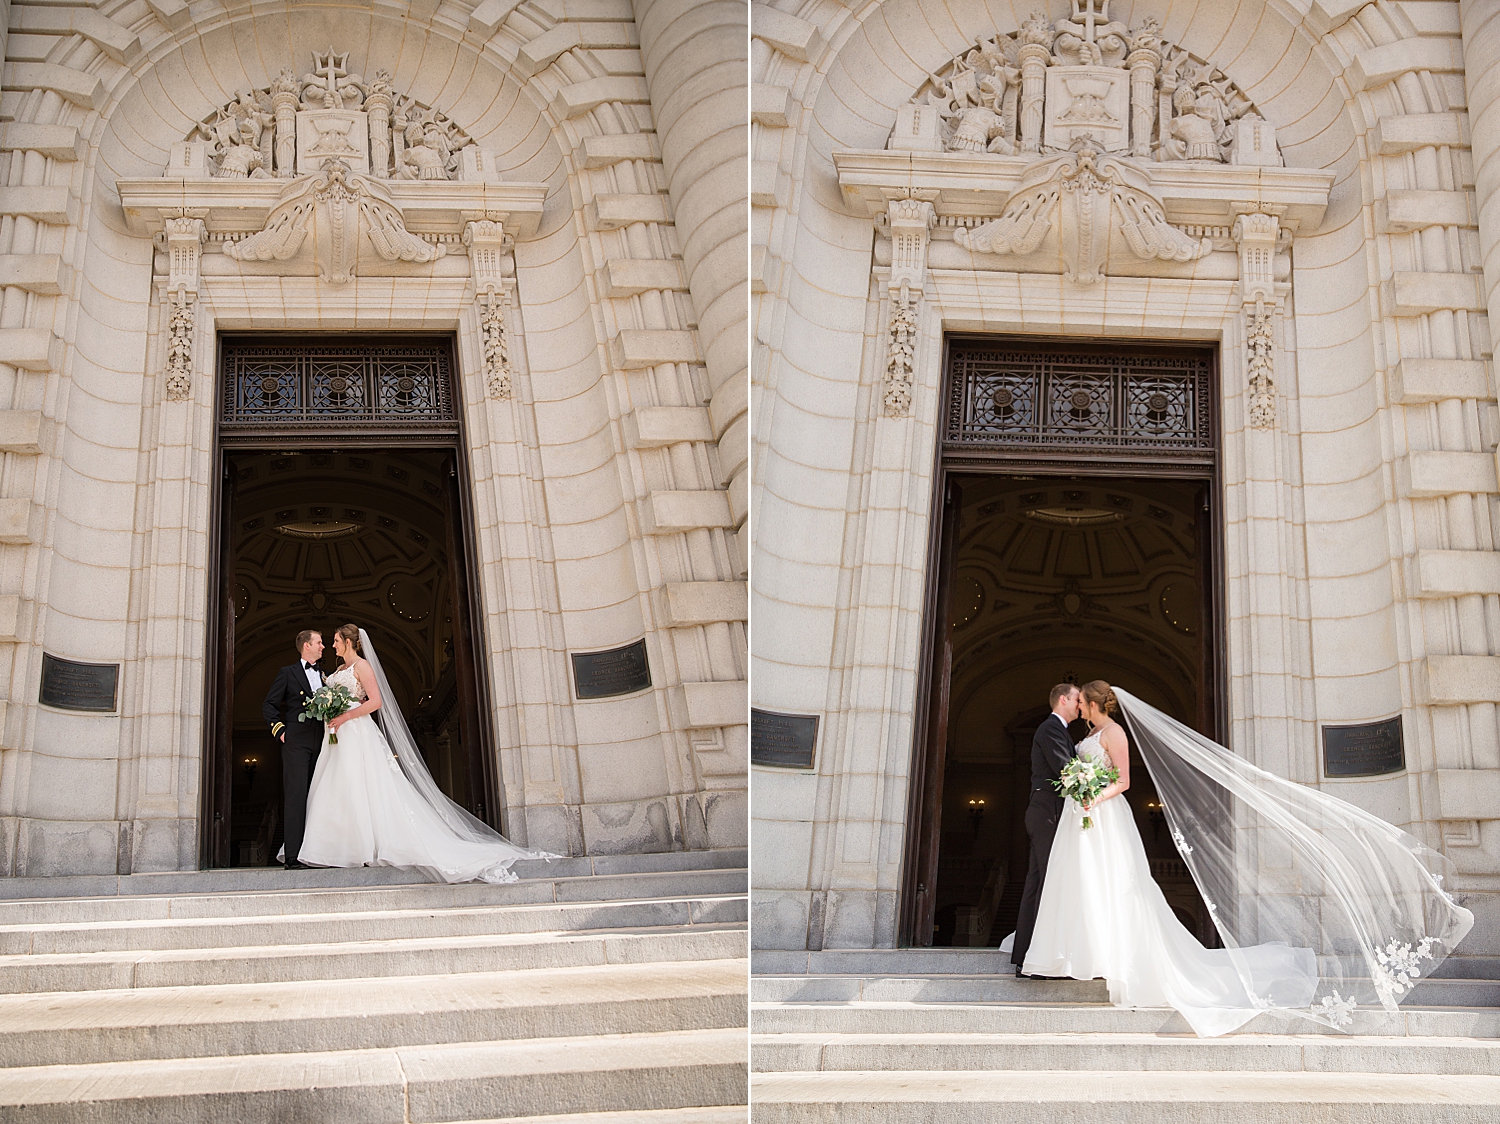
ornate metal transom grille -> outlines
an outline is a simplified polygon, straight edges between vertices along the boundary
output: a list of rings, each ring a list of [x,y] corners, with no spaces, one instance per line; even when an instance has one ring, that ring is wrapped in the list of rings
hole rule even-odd
[[[291,341],[284,343],[226,337],[222,342],[221,424],[229,429],[346,428],[452,429],[457,423],[449,348],[446,341],[433,339],[391,344],[344,340],[323,342]]]
[[[1151,354],[1088,348],[1013,346],[955,340],[949,346],[949,398],[944,442],[950,447],[979,450],[986,448],[1068,452],[1105,449],[1138,450],[1161,456],[1204,456],[1215,448],[1211,410],[1213,363],[1208,353],[1182,351]]]

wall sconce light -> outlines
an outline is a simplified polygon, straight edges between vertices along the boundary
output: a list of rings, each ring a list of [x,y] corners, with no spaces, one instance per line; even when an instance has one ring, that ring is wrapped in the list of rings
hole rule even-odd
[[[980,830],[985,813],[985,800],[981,798],[972,798],[968,801],[969,815],[974,835],[977,837]]]
[[[242,759],[242,763],[244,767],[245,773],[246,785],[253,786],[258,764],[258,757],[252,756],[248,756]]]

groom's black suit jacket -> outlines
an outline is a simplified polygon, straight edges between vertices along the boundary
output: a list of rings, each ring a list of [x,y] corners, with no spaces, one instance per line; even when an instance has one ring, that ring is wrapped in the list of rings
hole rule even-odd
[[[300,660],[280,669],[263,704],[263,715],[270,726],[273,736],[280,737],[285,734],[285,745],[313,750],[321,746],[323,735],[323,722],[311,718],[300,722],[299,717],[313,693]]]
[[[263,704],[263,713],[274,737],[284,737],[281,754],[285,802],[283,815],[284,823],[285,859],[289,864],[298,860],[305,828],[308,791],[323,739],[324,723],[316,719],[298,720],[312,692],[301,659],[294,664],[281,668]]]
[[[1060,809],[1063,799],[1051,783],[1060,779],[1061,770],[1074,755],[1074,745],[1066,727],[1055,715],[1048,713],[1035,732],[1032,744],[1032,793],[1040,790],[1055,797]]]

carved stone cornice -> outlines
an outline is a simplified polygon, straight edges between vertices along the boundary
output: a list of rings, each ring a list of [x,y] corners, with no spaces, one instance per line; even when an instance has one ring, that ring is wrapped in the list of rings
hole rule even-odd
[[[1032,158],[966,153],[910,152],[878,150],[842,150],[832,153],[846,205],[856,213],[874,217],[884,213],[893,193],[920,193],[931,199],[938,217],[998,218],[1036,161]],[[1159,200],[1171,224],[1229,227],[1247,203],[1285,207],[1281,225],[1305,234],[1321,226],[1336,173],[1330,171],[1236,165],[1169,163],[1131,160],[1151,194]]]
[[[263,229],[287,186],[286,180],[177,179],[155,178],[147,179],[122,179],[116,182],[129,229],[140,235],[162,231],[166,219],[190,210],[203,218],[208,235],[252,233]],[[401,214],[406,230],[419,234],[461,234],[466,222],[489,218],[505,222],[507,232],[522,239],[536,233],[548,188],[545,183],[382,180],[380,186]]]

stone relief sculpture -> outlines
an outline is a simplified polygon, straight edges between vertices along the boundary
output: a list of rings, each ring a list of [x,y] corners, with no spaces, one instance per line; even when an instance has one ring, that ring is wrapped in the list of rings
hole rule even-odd
[[[384,260],[426,263],[443,256],[447,248],[441,243],[430,243],[406,231],[400,210],[374,180],[352,174],[346,164],[331,158],[320,175],[301,178],[285,189],[260,232],[224,245],[224,254],[241,261],[286,261],[298,253],[311,230],[316,231],[318,243],[316,249],[324,280],[334,284],[347,283],[354,276],[362,243],[367,243]]]
[[[1070,0],[1070,13],[1055,22],[1036,10],[1013,32],[983,36],[926,81],[896,118],[888,150],[941,154],[923,168],[921,183],[894,166],[891,180],[861,180],[889,200],[933,189],[927,198],[945,199],[943,224],[956,246],[976,254],[1024,257],[1042,252],[1044,259],[1005,268],[1045,268],[1060,260],[1066,282],[1093,285],[1131,260],[1191,263],[1220,248],[1239,251],[1249,425],[1269,428],[1275,421],[1274,317],[1279,298],[1273,261],[1290,242],[1274,205],[1233,203],[1230,218],[1248,208],[1230,230],[1194,217],[1191,229],[1170,222],[1163,195],[1178,195],[1195,176],[1223,177],[1225,167],[1281,167],[1274,128],[1257,112],[1249,97],[1216,67],[1164,38],[1158,20],[1146,16],[1135,28],[1110,16],[1110,0]],[[892,201],[885,219],[892,241],[884,413],[904,417],[911,409],[920,291],[922,271],[898,243],[898,202]],[[943,176],[960,172],[977,205],[984,190],[971,187],[978,166],[995,169],[997,200],[966,215],[958,193],[948,194]],[[919,238],[923,266],[931,235]]]
[[[1109,18],[1109,0],[1072,0],[1072,14],[1054,24],[1042,12],[1032,14],[1016,32],[983,38],[925,83],[911,104],[934,109],[930,134],[898,141],[892,146],[963,152],[1034,153],[1041,157],[1071,150],[1075,142],[1087,138],[1103,151],[1162,161],[1192,161],[1280,165],[1273,143],[1252,153],[1236,145],[1238,123],[1248,116],[1263,125],[1249,98],[1217,68],[1162,38],[1158,21],[1148,16],[1136,30]],[[986,135],[983,144],[977,144],[980,127]]]
[[[1012,254],[1034,253],[1059,217],[1066,280],[1087,284],[1100,280],[1112,230],[1119,230],[1136,258],[1187,261],[1198,259],[1213,247],[1210,238],[1194,239],[1168,222],[1160,203],[1152,194],[1143,174],[1124,161],[1103,156],[1089,139],[1079,141],[1077,152],[1039,162],[1023,176],[1002,217],[974,228],[955,230],[955,243],[977,252]]]
[[[457,180],[462,164],[459,153],[475,143],[460,127],[442,112],[395,91],[390,73],[381,68],[369,82],[348,67],[349,53],[330,50],[313,54],[314,67],[299,78],[287,66],[268,87],[240,91],[234,100],[197,125],[188,139],[206,144],[208,175],[217,178],[286,178],[317,173],[327,157],[343,157],[353,170],[380,178]]]

